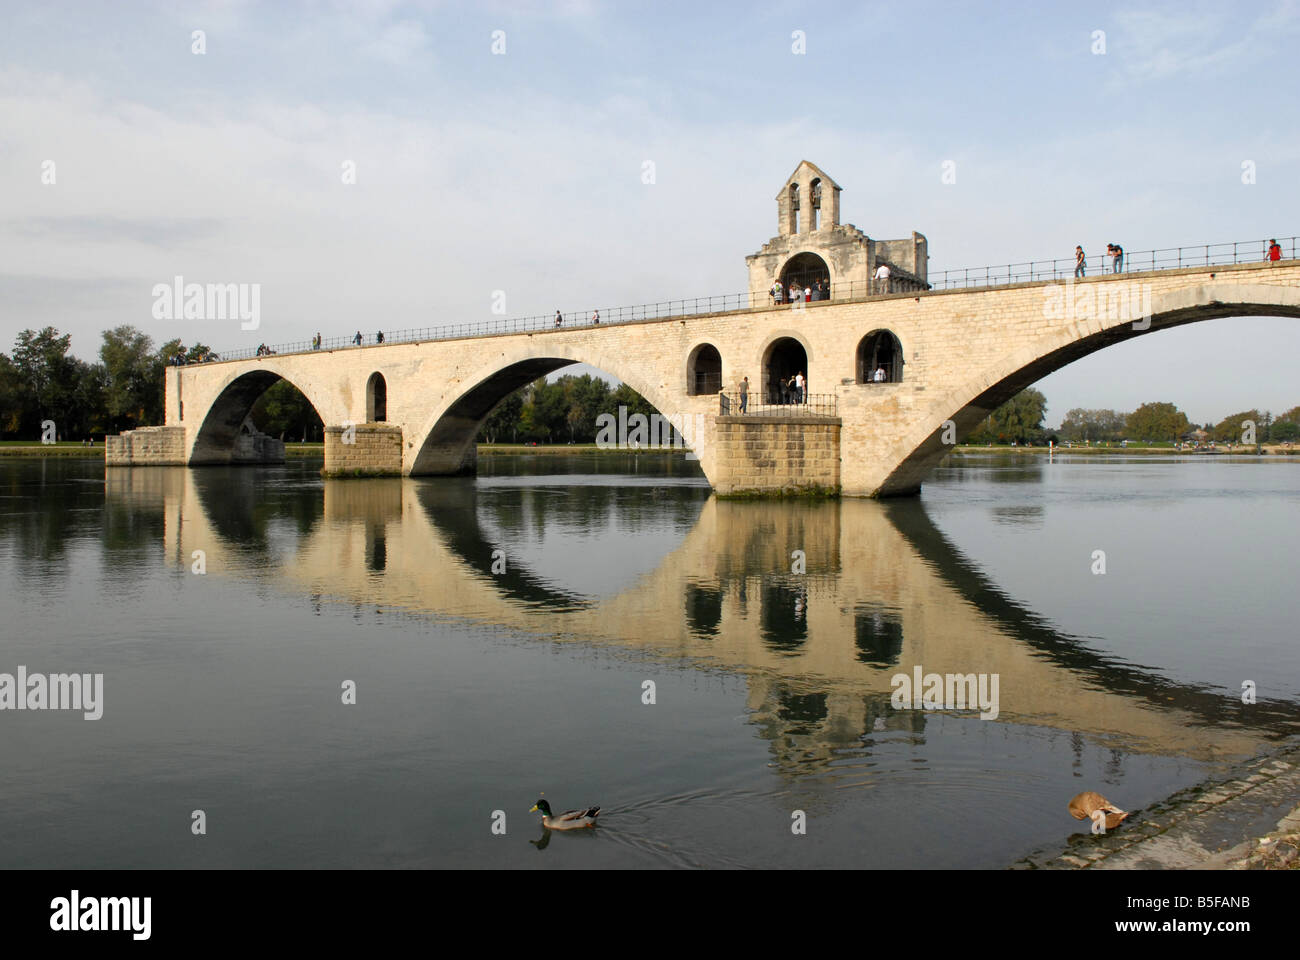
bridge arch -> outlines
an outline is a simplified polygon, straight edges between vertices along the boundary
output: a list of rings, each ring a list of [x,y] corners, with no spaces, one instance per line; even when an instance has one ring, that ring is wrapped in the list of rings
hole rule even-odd
[[[366,416],[367,422],[385,422],[387,418],[387,383],[382,373],[376,371],[369,377],[366,387]]]
[[[806,383],[811,379],[812,351],[803,335],[795,331],[782,330],[774,333],[763,346],[760,363],[762,391],[762,403],[784,403],[781,382],[802,371]]]
[[[513,350],[481,366],[476,372],[460,380],[460,388],[444,396],[408,441],[408,475],[443,475],[475,472],[475,439],[481,426],[497,405],[514,391],[542,377],[573,364],[584,363],[617,377],[647,400],[660,413],[669,418],[692,416],[692,428],[685,436],[687,447],[697,452],[706,477],[711,467],[711,417],[694,416],[698,413],[717,414],[716,401],[701,397],[697,406],[682,410],[680,384],[655,383],[645,378],[644,368],[628,357],[613,357],[580,344],[562,343],[552,352],[544,342]]]
[[[692,349],[688,357],[687,368],[686,393],[692,396],[717,394],[722,388],[722,358],[719,350],[713,343],[705,342],[699,344]]]
[[[233,375],[217,390],[215,397],[209,405],[195,434],[188,461],[191,465],[228,464],[237,461],[237,440],[251,410],[261,396],[279,381],[287,380],[305,396],[323,422],[327,423],[324,406],[311,388],[304,389],[303,385],[273,365],[260,365],[255,369]]]
[[[923,479],[952,449],[943,440],[945,423],[954,423],[958,442],[999,406],[1030,385],[1073,362],[1105,348],[1155,332],[1202,321],[1232,317],[1257,316],[1300,317],[1300,287],[1279,284],[1207,282],[1158,293],[1152,296],[1149,315],[1138,319],[1082,319],[1065,323],[1004,358],[997,366],[984,369],[935,400],[930,417],[916,422],[899,440],[899,456],[894,467],[877,490],[876,496],[910,495],[919,491]]]
[[[856,357],[856,382],[861,384],[877,382],[900,383],[903,378],[904,352],[900,341],[892,331],[885,329],[877,329],[864,336],[858,345]],[[875,374],[877,370],[882,370],[882,381],[876,381]]]

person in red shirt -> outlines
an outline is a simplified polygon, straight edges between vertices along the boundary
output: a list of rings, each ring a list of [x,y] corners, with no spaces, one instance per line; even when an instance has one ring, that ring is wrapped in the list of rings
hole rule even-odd
[[[1281,258],[1281,248],[1276,239],[1271,239],[1268,250],[1267,259],[1272,262],[1279,261]]]

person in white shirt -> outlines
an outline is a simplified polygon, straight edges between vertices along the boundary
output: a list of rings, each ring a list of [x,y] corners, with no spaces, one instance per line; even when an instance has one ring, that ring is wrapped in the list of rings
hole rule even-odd
[[[794,379],[795,383],[795,394],[794,403],[800,403],[804,402],[804,395],[805,379],[801,371],[796,374]]]
[[[811,292],[812,292],[810,287],[805,287],[803,292],[804,296],[804,302],[811,302]]]
[[[770,292],[774,304],[781,304],[784,298],[784,289],[779,279],[775,280]]]
[[[789,285],[788,292],[788,301],[793,304],[801,300],[801,290],[799,286],[792,281]]]
[[[873,382],[884,382],[886,378],[886,374],[883,366],[877,368],[873,376]]]
[[[875,273],[875,278],[877,282],[877,293],[889,293],[889,287],[890,270],[888,266],[882,263],[877,269]]]

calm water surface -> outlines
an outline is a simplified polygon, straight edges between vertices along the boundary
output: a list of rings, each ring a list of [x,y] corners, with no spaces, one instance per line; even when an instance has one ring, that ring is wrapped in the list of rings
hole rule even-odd
[[[277,468],[112,470],[95,461],[0,460],[0,671],[104,673],[104,718],[91,722],[74,713],[0,711],[0,867],[1000,867],[1083,828],[1064,811],[1073,793],[1094,788],[1134,811],[1300,732],[1300,610],[1294,568],[1300,462],[962,456],[937,471],[919,499],[901,502],[746,503],[718,501],[686,460],[483,457],[478,478],[322,481],[310,460]],[[891,707],[891,676],[923,671],[999,675],[999,718]],[[547,836],[528,809],[542,792],[558,808],[599,802],[605,809],[599,830]],[[207,836],[191,834],[191,811],[207,813]],[[1239,703],[1245,680],[1258,684],[1258,704]],[[806,812],[807,835],[791,834],[794,810]],[[356,705],[341,703],[344,682],[356,683]],[[491,832],[496,810],[505,811],[506,835]],[[794,550],[806,555],[806,573],[791,572]],[[1105,551],[1106,574],[1094,575],[1095,551]],[[655,704],[643,704],[644,681],[654,681]],[[207,573],[191,572],[201,550]]]

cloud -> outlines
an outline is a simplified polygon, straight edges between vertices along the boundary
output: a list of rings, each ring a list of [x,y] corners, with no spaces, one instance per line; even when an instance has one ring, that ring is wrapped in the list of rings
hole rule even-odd
[[[362,52],[367,55],[396,66],[407,66],[431,57],[429,38],[422,23],[414,20],[404,20],[385,27],[377,38],[363,45]]]

